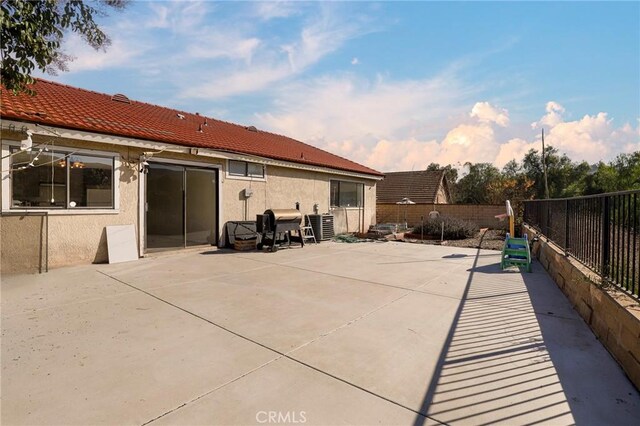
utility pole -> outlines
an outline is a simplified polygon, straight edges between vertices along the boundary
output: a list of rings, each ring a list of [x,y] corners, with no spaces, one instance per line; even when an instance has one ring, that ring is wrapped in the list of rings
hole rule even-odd
[[[545,152],[544,135],[544,128],[542,128],[542,163],[544,179],[545,193],[545,199],[549,199],[549,192],[547,175],[546,156]]]

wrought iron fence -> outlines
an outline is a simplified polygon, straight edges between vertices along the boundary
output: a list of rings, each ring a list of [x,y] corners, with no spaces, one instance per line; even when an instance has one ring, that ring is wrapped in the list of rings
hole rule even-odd
[[[605,281],[616,285],[636,298],[640,298],[640,190],[562,199],[524,201],[524,222],[536,229],[570,255],[601,276]]]

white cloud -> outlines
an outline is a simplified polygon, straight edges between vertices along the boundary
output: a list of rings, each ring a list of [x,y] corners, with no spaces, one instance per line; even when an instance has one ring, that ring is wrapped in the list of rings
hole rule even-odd
[[[261,20],[269,20],[277,18],[285,18],[294,15],[298,13],[298,7],[294,2],[286,1],[260,1],[254,4],[256,5],[255,13]]]
[[[71,72],[90,71],[126,66],[130,64],[132,60],[147,48],[142,42],[133,48],[124,40],[117,36],[112,38],[112,43],[104,50],[96,50],[91,47],[75,33],[70,33],[65,36],[65,43],[64,50],[75,59],[67,64]]]
[[[253,57],[256,51],[261,45],[261,39],[254,37],[245,38],[241,35],[234,35],[227,33],[214,33],[199,37],[198,41],[189,45],[186,50],[187,54],[192,58],[201,59],[215,59],[219,58],[238,59],[250,65]]]
[[[460,125],[448,132],[446,136],[441,143],[437,162],[444,164],[452,164],[459,163],[463,164],[468,161],[476,163],[479,162],[493,162],[497,149],[499,149],[499,145],[495,138],[494,130],[489,124],[483,123],[478,124]]]
[[[430,79],[395,81],[379,76],[373,81],[358,78],[351,74],[329,78],[321,78],[310,82],[291,84],[278,91],[275,105],[267,112],[255,114],[259,126],[294,137],[335,153],[382,170],[421,169],[441,157],[454,162],[463,158],[463,152],[471,148],[457,148],[456,143],[469,128],[461,128],[451,134],[444,145],[438,144],[432,135],[444,134],[466,116],[464,108],[459,106],[475,91],[473,87],[462,86],[453,73],[447,72]],[[481,128],[475,130],[478,136],[493,132],[487,124],[477,123]],[[473,148],[483,158],[482,150]]]
[[[487,102],[477,102],[473,107],[469,116],[477,118],[482,122],[488,123],[493,122],[501,126],[502,127],[506,127],[509,123],[509,118],[508,111],[505,109],[496,108]]]
[[[390,81],[379,75],[375,82],[349,75],[322,78],[307,82],[301,82],[284,86],[277,92],[275,105],[270,111],[255,115],[261,126],[308,141],[317,141],[321,143],[351,141],[371,143],[386,139],[420,139],[444,128],[452,115],[463,113],[456,105],[466,93],[453,76],[420,80]]]
[[[290,86],[279,94],[278,101],[271,112],[259,114],[255,116],[262,127],[286,134],[382,171],[419,170],[433,162],[460,166],[466,162],[489,162],[501,167],[513,159],[520,161],[530,149],[540,150],[540,137],[538,131],[528,131],[522,126],[511,127],[507,110],[485,102],[467,103],[466,99],[474,93],[473,88],[466,87],[452,76],[431,79],[394,82],[380,78],[374,82],[361,81],[350,75],[339,78],[320,79],[306,85]],[[547,129],[545,141],[577,161],[585,160],[591,163],[612,158],[619,153],[640,150],[640,125],[635,128],[629,124],[616,129],[606,113],[586,116],[579,120],[565,122],[562,116],[564,108],[556,102],[548,102],[545,114],[539,122],[556,123]],[[465,103],[472,106],[468,114],[459,106]]]
[[[185,98],[203,98],[214,99],[266,89],[274,84],[293,77],[302,73],[326,56],[342,47],[349,40],[372,30],[353,22],[347,22],[335,11],[332,5],[324,5],[314,20],[306,24],[299,33],[297,39],[285,42],[278,42],[261,40],[259,53],[255,53],[258,44],[249,44],[252,59],[250,63],[233,63],[217,68],[213,68],[209,78],[197,85],[189,84],[182,93]]]
[[[581,119],[569,122],[560,122],[550,129],[545,139],[546,143],[559,149],[574,159],[596,162],[605,158],[609,158],[617,153],[628,150],[635,145],[636,149],[640,147],[638,136],[627,128],[617,129],[613,126],[613,120],[608,118],[608,113],[601,112],[593,116],[586,115]]]
[[[353,57],[355,58],[352,58],[351,63],[352,65],[356,65],[359,64],[359,59],[357,57]]]
[[[511,160],[521,161],[526,153],[531,149],[541,150],[541,144],[538,142],[531,142],[518,138],[514,138],[499,145],[499,149],[496,157],[493,163],[500,168],[507,164]]]
[[[564,107],[558,103],[553,101],[551,101],[546,104],[546,110],[547,114],[542,117],[539,121],[532,123],[532,128],[548,126],[552,127],[563,121],[563,115],[565,111]]]
[[[214,6],[210,3],[205,1],[190,1],[188,2],[177,0],[158,3],[149,1],[148,6],[153,14],[142,23],[142,27],[171,29],[172,33],[188,33],[203,26],[205,22],[204,19]]]

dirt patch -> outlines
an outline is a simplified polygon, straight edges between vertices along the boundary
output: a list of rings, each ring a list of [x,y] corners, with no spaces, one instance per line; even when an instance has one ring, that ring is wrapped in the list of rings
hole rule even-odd
[[[404,240],[405,242],[416,243],[440,245],[444,245],[456,247],[471,248],[477,248],[493,250],[502,250],[504,244],[505,234],[505,230],[486,230],[482,229],[475,237],[458,240],[446,240],[441,243],[439,239],[438,240],[430,239],[420,240],[419,236],[411,234],[405,234]]]

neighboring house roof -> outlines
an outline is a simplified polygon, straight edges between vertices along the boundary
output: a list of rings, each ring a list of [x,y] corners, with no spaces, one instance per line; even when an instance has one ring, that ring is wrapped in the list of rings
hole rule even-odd
[[[385,173],[385,179],[377,183],[377,203],[395,203],[400,202],[403,198],[407,198],[416,203],[434,203],[439,189],[443,186],[448,200],[449,198],[449,192],[444,170],[437,170],[433,171],[423,171],[391,172]]]
[[[191,147],[208,148],[216,150],[246,154],[303,164],[319,166],[380,177],[383,173],[288,137],[203,116],[136,101],[130,100],[124,95],[109,95],[38,79],[32,88],[37,92],[36,96],[21,94],[16,95],[2,87],[1,94],[0,117],[65,128],[167,143]]]

